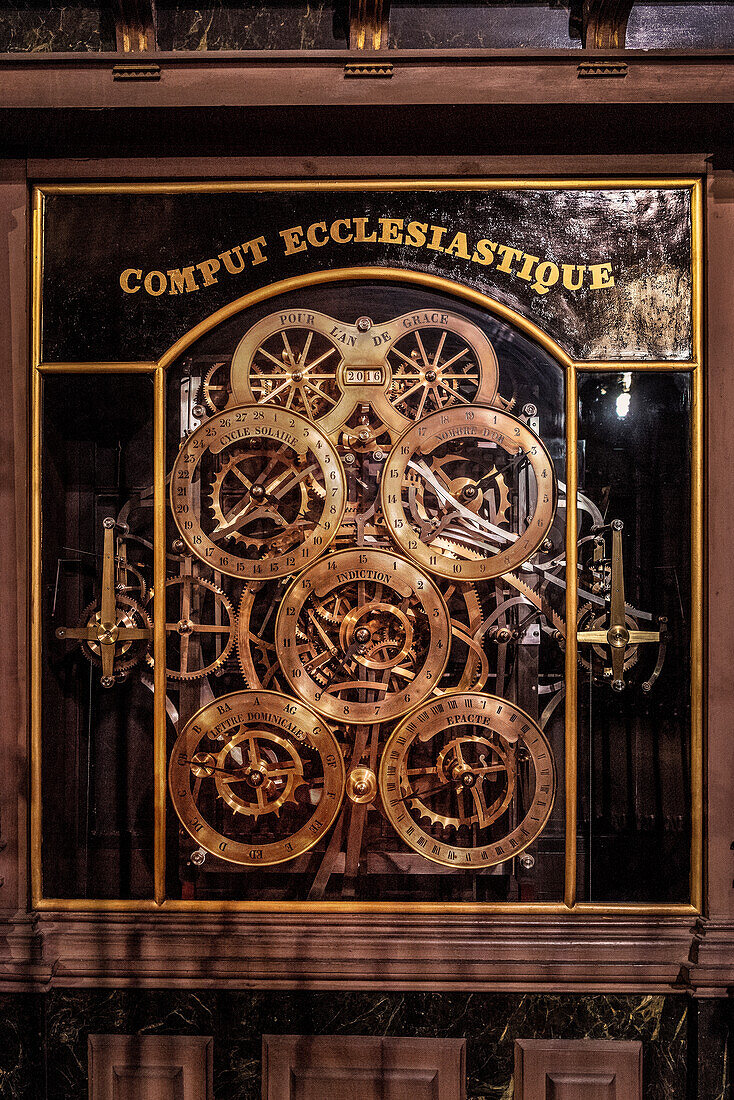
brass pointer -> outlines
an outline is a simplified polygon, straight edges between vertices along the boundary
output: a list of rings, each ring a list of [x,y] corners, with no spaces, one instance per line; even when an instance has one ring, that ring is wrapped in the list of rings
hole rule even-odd
[[[83,627],[61,627],[56,630],[56,638],[84,641],[98,645],[102,666],[101,683],[103,687],[111,687],[115,684],[114,670],[117,642],[121,643],[153,639],[153,630],[145,627],[126,627],[118,622],[125,613],[116,606],[115,576],[114,519],[108,518],[103,521],[104,533],[101,605],[98,621],[92,620]]]
[[[608,629],[582,631],[577,633],[577,642],[594,645],[607,644],[610,648],[613,677],[611,685],[614,691],[621,692],[625,689],[624,674],[624,664],[627,647],[634,644],[660,641],[660,631],[648,631],[630,630],[626,624],[622,544],[623,521],[615,520],[611,524],[613,533],[611,579],[611,600],[609,624]]]

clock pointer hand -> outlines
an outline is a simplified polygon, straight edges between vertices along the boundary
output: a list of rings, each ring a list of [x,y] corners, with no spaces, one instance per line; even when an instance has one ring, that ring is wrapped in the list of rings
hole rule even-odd
[[[455,512],[472,528],[479,529],[483,534],[488,532],[505,542],[516,542],[520,536],[503,530],[467,509],[442,486],[424,462],[416,463],[410,460],[408,466],[424,478],[433,489],[442,504],[452,506]]]

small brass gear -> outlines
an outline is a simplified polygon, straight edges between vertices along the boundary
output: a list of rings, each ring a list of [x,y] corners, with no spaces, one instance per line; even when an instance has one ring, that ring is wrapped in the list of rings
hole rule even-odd
[[[433,461],[433,472],[443,474],[446,491],[463,502],[465,507],[478,514],[486,495],[481,490],[470,500],[463,499],[463,490],[469,485],[474,485],[474,479],[466,477],[451,477],[449,472],[451,465],[463,461],[461,455],[450,453]],[[498,523],[509,522],[511,505],[510,491],[501,472],[493,480],[495,507],[495,515],[492,521]],[[416,498],[425,515],[429,515],[424,502],[425,482],[411,471],[406,477],[406,483],[416,482],[417,491]],[[486,477],[497,474],[496,466],[486,470]]]
[[[131,598],[118,594],[115,598],[115,621],[118,628],[131,628],[142,627],[150,630],[154,624],[144,608]],[[129,671],[145,658],[150,643],[146,640],[134,640],[120,643],[115,657],[114,670],[115,675]],[[99,601],[93,601],[82,612],[80,626],[99,626],[101,622],[101,606]],[[102,665],[100,644],[92,640],[83,640],[81,644],[81,650],[85,657],[98,667]]]
[[[253,461],[272,459],[271,453],[260,449],[253,450],[240,450],[230,453],[217,472],[211,485],[210,500],[210,509],[215,520],[223,526],[226,522],[225,509],[223,505],[224,482],[231,473],[235,478],[235,485],[244,478],[242,467]],[[248,547],[256,549],[266,545],[277,549],[283,540],[288,537],[288,528],[276,535],[261,536],[253,535],[246,528],[242,531],[234,531],[225,538]],[[310,499],[315,496],[312,487],[303,480],[299,485],[301,500],[301,513],[307,513]],[[290,470],[285,468],[267,485],[271,491],[279,482],[289,476]],[[243,491],[246,487],[243,482],[240,487]],[[325,490],[320,499],[325,499]]]
[[[202,395],[205,406],[210,412],[215,413],[222,411],[229,403],[231,396],[231,387],[229,379],[229,366],[225,361],[214,364],[207,372],[202,383]]]

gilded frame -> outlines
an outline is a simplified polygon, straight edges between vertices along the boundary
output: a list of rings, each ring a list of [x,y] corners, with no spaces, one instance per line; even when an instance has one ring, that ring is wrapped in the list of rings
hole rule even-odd
[[[31,906],[37,911],[125,912],[366,912],[423,914],[544,915],[695,916],[704,912],[703,811],[704,721],[704,580],[703,181],[700,177],[598,178],[536,179],[415,179],[140,183],[46,184],[33,188],[31,288],[31,777],[30,836]],[[565,372],[567,523],[566,532],[567,566],[566,621],[571,644],[566,647],[565,756],[566,814],[564,897],[562,902],[475,903],[200,900],[167,899],[165,895],[165,822],[167,806],[165,698],[165,617],[163,605],[165,564],[165,370],[198,337],[237,312],[296,287],[363,278],[406,281],[450,292],[514,324],[553,356]],[[43,362],[42,353],[43,212],[45,195],[66,194],[296,191],[485,190],[618,189],[687,189],[691,192],[693,356],[687,360],[574,360],[536,325],[491,297],[448,279],[399,268],[353,267],[313,273],[273,283],[233,301],[194,327],[154,362]],[[577,372],[600,371],[675,371],[689,373],[692,381],[691,532],[691,831],[690,902],[682,904],[577,902],[576,889],[577,747],[576,539],[577,437]],[[44,898],[42,893],[41,692],[41,530],[40,395],[42,374],[101,373],[107,372],[151,374],[154,382],[154,750],[154,898],[141,900]]]

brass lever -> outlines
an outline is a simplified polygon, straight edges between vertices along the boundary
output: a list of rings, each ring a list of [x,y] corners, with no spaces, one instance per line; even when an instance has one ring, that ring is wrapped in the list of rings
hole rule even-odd
[[[611,687],[619,693],[625,689],[624,672],[624,664],[627,646],[650,642],[660,642],[660,631],[629,630],[626,620],[622,543],[623,522],[615,519],[612,523],[612,551],[610,612],[608,628],[577,632],[578,643],[597,645],[608,645],[610,649],[613,677]]]

